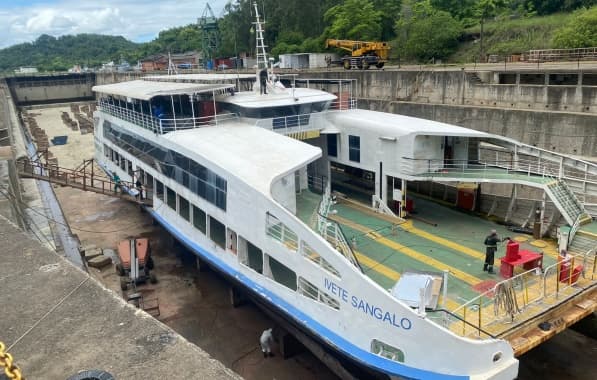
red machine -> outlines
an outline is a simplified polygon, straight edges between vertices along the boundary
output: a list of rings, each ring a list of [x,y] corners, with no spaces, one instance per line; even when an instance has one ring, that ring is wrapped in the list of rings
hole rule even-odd
[[[500,273],[504,278],[510,278],[513,276],[514,268],[517,266],[522,266],[524,270],[529,270],[542,267],[543,254],[519,249],[519,243],[511,240],[507,243],[506,252],[506,257],[501,258]]]

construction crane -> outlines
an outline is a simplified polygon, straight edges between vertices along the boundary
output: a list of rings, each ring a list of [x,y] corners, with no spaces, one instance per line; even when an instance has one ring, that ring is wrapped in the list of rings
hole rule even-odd
[[[327,39],[325,46],[327,48],[333,47],[342,49],[350,52],[352,55],[347,55],[336,61],[332,61],[330,57],[327,60],[328,65],[334,64],[341,64],[344,68],[348,70],[352,68],[367,69],[374,64],[380,70],[388,60],[390,45],[386,42],[359,41],[347,40]]]
[[[219,29],[218,22],[208,2],[202,14],[198,21],[199,26],[202,32],[202,44],[203,58],[204,62],[213,59],[219,47],[220,41]]]

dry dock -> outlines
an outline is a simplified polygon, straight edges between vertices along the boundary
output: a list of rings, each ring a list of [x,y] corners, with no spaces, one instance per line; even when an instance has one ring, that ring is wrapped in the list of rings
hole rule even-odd
[[[111,197],[64,187],[54,188],[70,227],[84,245],[114,249],[120,240],[133,236],[144,236],[150,238],[156,263],[157,284],[140,286],[139,290],[159,301],[160,311],[159,320],[184,337],[176,340],[177,345],[192,347],[184,339],[196,344],[222,363],[247,379],[335,379],[330,371],[309,353],[302,353],[284,361],[279,354],[271,359],[263,359],[256,343],[261,332],[273,323],[251,304],[236,309],[229,305],[227,287],[223,280],[211,272],[199,272],[195,267],[193,257],[177,244],[159,226],[154,226],[148,214],[141,212],[136,205]],[[568,379],[592,379],[595,367],[591,359],[597,350],[595,339],[567,331],[521,357],[520,379],[560,379],[564,373]],[[74,370],[80,363],[75,361],[71,364],[67,353],[87,339],[99,339],[97,352],[109,351],[96,366],[112,370],[106,362],[128,355],[137,362],[131,368],[151,359],[133,355],[117,346],[103,347],[99,343],[111,341],[109,333],[99,337],[97,331],[113,331],[116,339],[124,338],[118,314],[105,312],[94,316],[91,324],[84,322],[80,310],[97,310],[91,301],[87,304],[72,303],[80,309],[72,309],[62,316],[67,322],[54,320],[38,333],[45,332],[46,338],[61,338],[59,345],[48,343],[49,347],[58,347],[64,363],[68,363]],[[69,112],[69,107],[31,110],[39,125],[44,128],[49,136],[68,135],[68,144],[61,146],[49,146],[60,166],[74,168],[94,154],[92,134],[81,135],[80,131],[69,130],[60,119],[61,112]],[[0,271],[0,285],[7,284],[18,287],[14,294],[22,298],[0,297],[0,304],[19,304],[19,300],[28,298],[40,301],[30,303],[38,309],[30,312],[43,315],[44,297],[53,288],[37,284],[26,283],[28,276],[21,276],[20,282],[10,282],[2,267]],[[47,262],[30,264],[15,261],[15,268],[28,268],[28,274],[39,276],[45,281],[56,281],[57,301],[84,280],[85,274],[73,268],[74,275],[56,276],[63,268],[49,272],[38,271]],[[90,268],[90,277],[71,297],[97,281],[113,291],[110,295],[110,302],[133,315],[135,310],[123,304],[118,278],[112,266],[100,269]],[[26,370],[32,368],[28,362],[35,360],[42,362],[53,355],[52,351],[45,350],[42,357],[37,357],[35,345],[31,345],[20,350],[16,346],[11,351]],[[74,338],[62,333],[55,325],[66,328],[70,319],[83,327],[76,334],[82,341],[65,340]],[[162,349],[159,354],[177,352],[168,346],[170,334],[163,338],[159,335],[157,346]],[[366,234],[354,232],[358,238],[357,245],[363,248],[377,243]],[[179,368],[194,364],[202,368],[202,362],[182,355],[176,364]],[[140,313],[144,322],[150,322],[173,334],[166,326]],[[142,376],[137,372],[119,378],[151,378],[144,369]],[[137,339],[143,339],[147,334],[142,329],[129,331]],[[347,208],[338,210],[341,217],[348,217],[353,210]],[[98,326],[96,318],[102,327],[91,332],[84,330],[85,326]],[[208,373],[193,378],[220,378]],[[163,378],[191,378],[182,374]],[[85,357],[82,353],[73,356],[75,360]],[[227,377],[232,372],[223,370],[222,375]],[[98,292],[86,294],[95,299]],[[383,281],[386,274],[376,272]],[[0,321],[0,327],[4,330],[4,322]]]

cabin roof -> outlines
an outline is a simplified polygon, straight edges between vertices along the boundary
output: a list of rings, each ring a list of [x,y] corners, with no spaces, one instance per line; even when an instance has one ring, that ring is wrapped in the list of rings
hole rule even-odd
[[[202,93],[211,93],[213,90],[219,92],[234,87],[234,84],[210,84],[188,83],[162,82],[138,80],[123,82],[111,84],[94,86],[92,90],[96,92],[107,94],[123,96],[136,99],[145,100],[149,100],[154,97],[159,96],[182,95],[188,95]]]
[[[358,127],[364,130],[368,130],[375,134],[382,136],[393,137],[399,137],[409,135],[425,135],[458,136],[492,138],[497,137],[487,133],[466,128],[430,120],[394,114],[358,109],[334,113],[330,113],[329,117],[332,122],[337,125]]]
[[[285,89],[277,89],[276,92],[270,92],[264,95],[254,92],[240,92],[232,96],[219,100],[222,102],[234,104],[244,108],[262,108],[282,106],[307,104],[316,102],[331,101],[337,99],[337,96],[324,91],[306,88],[287,88]]]
[[[216,126],[177,131],[166,134],[165,138],[181,147],[181,153],[190,158],[200,156],[195,152],[200,152],[201,160],[207,159],[224,170],[266,195],[271,197],[271,184],[275,180],[302,167],[320,157],[322,153],[320,149],[316,147],[274,132],[237,121],[234,125],[220,125]]]

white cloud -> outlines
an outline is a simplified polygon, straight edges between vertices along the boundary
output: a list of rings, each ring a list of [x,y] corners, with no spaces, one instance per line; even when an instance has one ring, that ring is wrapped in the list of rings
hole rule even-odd
[[[48,0],[27,6],[22,2],[6,4],[2,1],[0,5],[0,48],[6,47],[18,43],[34,40],[42,34],[48,34],[56,37],[67,34],[92,33],[116,35],[122,35],[126,38],[138,42],[147,40],[148,36],[156,36],[162,30],[177,26],[181,26],[196,22],[205,9],[206,2],[195,0],[109,0],[97,1],[75,0]],[[218,17],[228,0],[211,0],[210,5]]]

